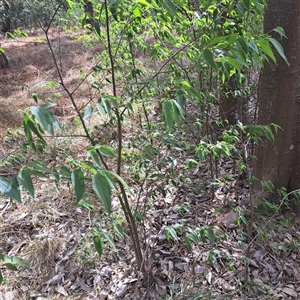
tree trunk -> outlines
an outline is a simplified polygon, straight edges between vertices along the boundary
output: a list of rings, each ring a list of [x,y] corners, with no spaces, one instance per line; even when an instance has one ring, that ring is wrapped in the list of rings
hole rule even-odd
[[[86,19],[86,23],[90,25],[91,25],[91,29],[90,27],[91,30],[94,24],[93,13],[93,7],[92,3],[88,0],[84,0],[84,11],[87,13],[89,13],[89,17]]]
[[[287,38],[280,40],[278,34],[274,35],[280,42],[291,66],[288,66],[280,56],[276,53],[277,64],[271,63],[266,64],[262,72],[259,89],[259,101],[258,124],[267,124],[274,123],[279,125],[282,129],[275,136],[275,141],[272,142],[266,139],[256,147],[256,154],[257,159],[254,165],[254,176],[258,178],[260,182],[269,181],[274,184],[275,188],[285,187],[288,192],[293,191],[300,188],[300,54],[300,1],[290,0],[268,0],[264,21],[264,31],[269,32],[274,28],[279,26],[284,28]],[[256,184],[253,190],[254,194],[261,195],[270,199],[270,194],[262,192],[262,188]]]
[[[11,31],[11,27],[10,12],[10,7],[7,1],[5,0],[3,0],[2,3],[3,10],[3,14],[2,25],[3,23],[2,31],[5,33]]]
[[[239,114],[239,98],[234,96],[234,91],[237,89],[236,84],[236,80],[235,76],[231,76],[229,80],[223,84],[221,88],[221,92],[219,102],[219,115],[224,124],[226,120],[230,126],[236,124],[239,119],[240,119]]]

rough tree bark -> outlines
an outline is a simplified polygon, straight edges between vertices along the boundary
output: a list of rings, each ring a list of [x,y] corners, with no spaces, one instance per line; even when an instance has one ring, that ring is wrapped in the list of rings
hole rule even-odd
[[[274,34],[283,47],[290,64],[289,67],[277,53],[277,64],[271,63],[266,64],[262,72],[259,89],[259,101],[258,124],[267,124],[274,123],[279,125],[284,130],[279,130],[275,137],[275,141],[271,142],[266,139],[256,147],[256,154],[257,159],[254,165],[254,175],[261,181],[269,181],[273,183],[276,188],[285,187],[289,192],[300,188],[300,54],[300,1],[290,0],[268,0],[264,21],[264,31],[269,32],[277,26],[283,27],[288,39],[279,40],[279,36]],[[272,200],[271,195],[262,192],[262,188],[255,184],[253,190],[255,196],[260,191],[262,196]],[[297,217],[300,217],[300,211],[298,206]]]

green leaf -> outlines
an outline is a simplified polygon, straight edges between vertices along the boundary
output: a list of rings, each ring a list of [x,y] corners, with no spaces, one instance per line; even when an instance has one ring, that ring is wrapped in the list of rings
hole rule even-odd
[[[245,6],[249,11],[250,7],[250,0],[243,0]]]
[[[192,250],[192,245],[188,235],[186,235],[185,238],[185,243],[186,247],[190,250]]]
[[[71,181],[71,173],[70,169],[66,166],[60,166],[60,175],[66,178],[63,179],[68,179],[68,181]]]
[[[98,35],[101,36],[100,23],[97,21],[95,21],[94,24],[95,29]]]
[[[92,151],[88,151],[90,156],[91,156],[92,160],[96,163],[97,167],[101,168],[101,163],[98,155],[96,151],[97,150],[90,150]]]
[[[175,15],[176,13],[176,5],[170,0],[163,0],[164,7],[168,10],[170,14]]]
[[[0,269],[0,285],[3,281],[3,277]]]
[[[174,118],[173,114],[174,114],[173,110],[173,106],[170,100],[165,100],[162,105],[164,119],[167,126],[169,130],[171,130],[173,126]]]
[[[10,263],[5,263],[6,267],[10,270],[14,271],[18,271],[18,270],[16,266]]]
[[[184,111],[181,106],[177,101],[172,101],[175,122],[176,122],[178,126],[182,120],[184,116]]]
[[[24,186],[24,187],[30,194],[34,199],[34,188],[31,177],[29,170],[27,168],[23,167],[20,171],[18,175],[18,179],[20,184]]]
[[[208,226],[207,229],[207,235],[210,241],[213,243],[216,241],[216,237],[214,232],[211,227]]]
[[[81,168],[77,168],[75,169],[74,169],[71,175],[72,185],[73,183],[76,199],[77,203],[81,200],[85,192],[85,185],[84,178],[84,174]]]
[[[42,107],[32,106],[30,109],[32,113],[35,117],[41,126],[53,136],[54,134],[53,126],[54,126],[61,130],[61,127],[57,120],[54,117],[50,111]]]
[[[107,238],[107,242],[108,241],[112,248],[116,249],[113,239],[111,235],[105,232],[101,232],[101,233],[106,240]]]
[[[273,38],[269,38],[270,41],[273,45],[279,54],[285,61],[288,64],[286,65],[290,65],[288,61],[286,55],[285,57],[284,51],[281,45],[277,40]]]
[[[89,105],[85,108],[84,112],[83,119],[87,119],[90,115],[91,117],[91,115],[93,111],[93,106]]]
[[[116,178],[124,187],[132,196],[134,195],[132,191],[130,189],[128,185],[123,179],[122,177],[121,177],[117,174],[111,171],[105,171],[105,172],[110,174],[112,176]]]
[[[214,60],[212,51],[210,49],[206,48],[203,52],[203,53],[204,58],[208,64],[216,70],[217,70],[217,66]]]
[[[117,12],[117,10],[116,5],[111,5],[110,8],[111,13],[113,17],[116,21],[118,21]]]
[[[6,32],[7,37],[10,38],[15,39],[16,41],[17,37],[16,36],[9,32]]]
[[[91,172],[92,174],[96,174],[97,173],[96,169],[91,166],[87,163],[83,161],[80,162],[80,166],[81,166],[85,168]]]
[[[237,70],[238,73],[242,72],[241,71],[241,67],[239,63],[236,59],[228,57],[227,56],[226,60],[233,68]]]
[[[279,33],[280,37],[284,37],[287,38],[287,36],[286,36],[283,28],[278,26],[279,27],[277,27],[272,30],[278,33]]]
[[[35,124],[31,117],[25,112],[23,116],[23,123],[24,127],[28,127],[26,128],[28,129],[35,133],[40,139],[44,140]]]
[[[169,227],[169,232],[170,234],[177,243],[178,239],[177,233],[175,229],[176,228],[171,227],[170,229]]]
[[[21,198],[18,181],[17,181],[16,177],[12,177],[11,180],[10,180],[0,177],[0,193],[1,193],[13,199],[14,199],[20,203],[21,203]]]
[[[94,237],[93,235],[93,242],[97,252],[99,256],[100,259],[103,253],[103,247],[101,242],[100,237],[95,235]]]
[[[112,149],[106,146],[97,146],[97,148],[102,155],[110,157],[115,157],[115,154]]]
[[[115,230],[117,235],[121,237],[121,239],[124,235],[122,227],[118,224],[115,224],[114,227]]]
[[[192,96],[195,100],[199,100],[198,101],[202,99],[203,97],[197,90],[191,87],[187,89],[188,94]]]
[[[3,259],[4,263],[16,264],[21,265],[28,267],[30,267],[29,263],[27,261],[15,256],[9,256],[3,255]]]
[[[195,243],[196,245],[197,243],[198,245],[199,241],[198,237],[196,233],[189,233],[188,235],[189,239]]]
[[[104,116],[106,113],[106,112],[103,106],[101,105],[103,104],[97,103],[96,102],[96,106],[100,115],[100,116]]]
[[[155,2],[153,1],[141,0],[137,0],[138,2],[150,8],[152,8],[159,9],[159,8]]]
[[[166,240],[169,241],[170,241],[171,236],[168,228],[166,228],[165,231]]]
[[[260,46],[263,50],[274,62],[275,63],[276,63],[276,59],[271,48],[268,40],[267,40],[262,39],[257,41],[258,46]]]
[[[53,172],[53,170],[52,170],[46,166],[43,162],[44,161],[38,160],[34,161],[33,161],[29,163],[29,166],[33,168],[34,170],[38,170],[46,172],[52,174]]]
[[[210,47],[214,45],[219,44],[219,43],[224,41],[229,37],[227,36],[218,36],[216,37],[215,37],[209,42],[207,46]]]
[[[29,173],[35,176],[37,176],[41,178],[46,178],[46,179],[50,177],[45,174],[41,172],[34,170],[30,169],[27,171],[31,172]]]
[[[93,188],[98,196],[99,196],[103,203],[106,211],[109,215],[111,212],[111,188],[106,176],[102,174],[103,173],[99,171],[93,176],[92,180],[92,184]]]

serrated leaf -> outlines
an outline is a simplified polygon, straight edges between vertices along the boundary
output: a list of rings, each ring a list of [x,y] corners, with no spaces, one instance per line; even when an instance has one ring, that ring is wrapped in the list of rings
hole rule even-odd
[[[78,168],[74,169],[71,175],[72,184],[73,184],[77,203],[81,200],[85,192],[85,185],[84,178],[84,174],[81,168]]]
[[[23,167],[20,171],[18,175],[18,179],[20,184],[28,191],[30,195],[34,198],[34,188],[31,177],[29,170],[27,168]]]
[[[103,173],[99,171],[93,176],[92,183],[93,189],[94,189],[96,193],[100,198],[104,205],[106,211],[109,215],[111,212],[111,188],[108,181],[106,176],[102,174]]]
[[[103,248],[102,243],[99,236],[93,236],[93,242],[97,252],[99,256],[100,259],[103,253]]]
[[[281,45],[277,40],[273,38],[269,38],[270,41],[273,45],[279,54],[285,61],[288,65],[290,65],[288,61],[286,55],[285,57],[284,51]]]

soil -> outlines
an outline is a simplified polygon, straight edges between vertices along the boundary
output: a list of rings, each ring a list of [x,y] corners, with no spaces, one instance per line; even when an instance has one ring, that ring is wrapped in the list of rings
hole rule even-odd
[[[55,110],[56,114],[61,116],[69,114],[73,110],[59,83],[60,81],[50,52],[48,46],[44,41],[44,36],[42,31],[36,31],[34,34],[30,34],[27,38],[21,37],[15,40],[1,38],[0,43],[5,51],[9,64],[9,68],[0,70],[0,138],[3,138],[9,128],[15,130],[22,124],[22,115],[24,110],[28,107],[36,104],[32,97],[35,92],[43,101],[57,92],[57,97],[50,100],[57,104]],[[71,90],[76,87],[81,82],[82,78],[78,71],[85,70],[92,64],[91,59],[96,52],[102,49],[84,47],[82,42],[74,36],[68,34],[57,28],[50,33],[50,39],[56,55],[58,64],[64,78],[65,83]],[[76,93],[76,100],[83,105],[87,102],[89,93],[88,86],[82,86]],[[52,80],[56,81],[55,87],[50,87]],[[83,32],[77,32],[78,37]]]

